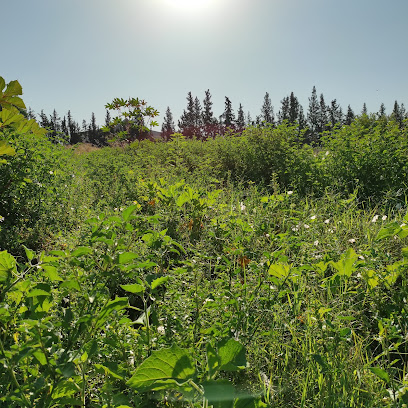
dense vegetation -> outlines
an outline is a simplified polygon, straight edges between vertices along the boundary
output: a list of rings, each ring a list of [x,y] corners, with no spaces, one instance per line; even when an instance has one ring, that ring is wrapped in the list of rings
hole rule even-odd
[[[176,407],[401,407],[408,403],[407,354],[407,249],[408,223],[406,196],[408,137],[407,128],[387,117],[358,116],[348,125],[331,128],[316,145],[305,145],[298,126],[289,124],[249,127],[241,134],[230,133],[206,141],[189,140],[177,134],[168,142],[137,141],[127,146],[86,150],[84,145],[69,147],[51,143],[37,125],[18,112],[24,108],[19,83],[0,81],[0,116],[0,406],[9,407]]]

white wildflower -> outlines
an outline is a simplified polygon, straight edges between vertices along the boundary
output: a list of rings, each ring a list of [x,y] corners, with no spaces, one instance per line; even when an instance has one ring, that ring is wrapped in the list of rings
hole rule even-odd
[[[5,219],[3,216],[0,216],[0,222],[3,222]]]
[[[265,234],[265,237],[268,238],[270,237],[270,234],[266,233],[268,234]]]
[[[158,333],[162,335],[166,334],[165,333],[165,329],[164,326],[158,326],[157,329]]]
[[[352,238],[348,240],[348,242],[353,243],[354,243],[357,241],[353,238]]]
[[[316,215],[314,215],[310,217],[311,220],[315,220],[316,219]]]
[[[53,171],[49,171],[49,174],[52,175],[55,173]]]
[[[292,231],[297,232],[299,230],[299,226],[294,226],[296,227],[292,227]]]
[[[287,191],[287,195],[292,195],[293,193],[293,191]]]
[[[387,218],[387,217],[385,214],[383,217],[382,215],[382,219],[384,222]]]
[[[317,240],[315,240],[313,244],[316,246],[320,245],[319,244],[319,241]]]
[[[305,229],[309,229],[311,227],[309,225],[305,224],[304,223],[304,227]]]
[[[379,215],[375,215],[372,219],[371,221],[372,223],[376,223],[379,217]]]
[[[363,255],[359,255],[358,258],[358,259],[362,260],[366,260],[365,259]]]
[[[329,151],[326,151],[325,154],[325,156],[328,156],[329,155]]]
[[[242,212],[245,211],[246,207],[243,202],[240,202],[240,208]]]
[[[329,224],[330,223],[330,219],[326,219],[324,222],[325,224]]]

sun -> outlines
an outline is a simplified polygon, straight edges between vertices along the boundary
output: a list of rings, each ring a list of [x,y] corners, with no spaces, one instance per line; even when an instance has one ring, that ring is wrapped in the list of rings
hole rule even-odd
[[[165,2],[171,6],[172,6],[181,10],[188,11],[197,11],[201,9],[207,8],[210,4],[214,2],[214,0],[165,0]]]

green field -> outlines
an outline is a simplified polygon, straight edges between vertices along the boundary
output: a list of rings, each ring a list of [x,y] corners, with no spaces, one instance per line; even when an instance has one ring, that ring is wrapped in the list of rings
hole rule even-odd
[[[324,135],[318,145],[305,145],[296,125],[248,127],[241,135],[232,133],[203,142],[176,135],[168,142],[137,141],[125,146],[88,149],[86,145],[68,146],[53,145],[39,128],[16,111],[18,87],[0,97],[0,272],[0,407],[236,407],[402,407],[408,404],[407,236],[408,128],[388,119],[361,114],[351,125],[339,127]]]

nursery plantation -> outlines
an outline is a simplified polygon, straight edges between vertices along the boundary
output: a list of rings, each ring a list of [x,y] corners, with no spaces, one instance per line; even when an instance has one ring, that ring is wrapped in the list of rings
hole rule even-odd
[[[126,135],[130,123],[141,114],[156,115],[137,100],[115,100],[131,113],[112,122],[110,146],[99,148],[88,144],[64,145],[50,141],[44,129],[26,116],[20,83],[0,79],[0,407],[103,407],[108,408],[155,407],[249,408],[272,407],[408,407],[408,217],[407,213],[408,173],[408,129],[406,121],[399,122],[387,115],[358,114],[348,125],[334,126],[314,142],[305,143],[304,130],[285,121],[278,126],[265,123],[202,140],[175,133],[165,141],[136,140],[128,144],[114,139],[114,126],[121,126],[120,136]]]

